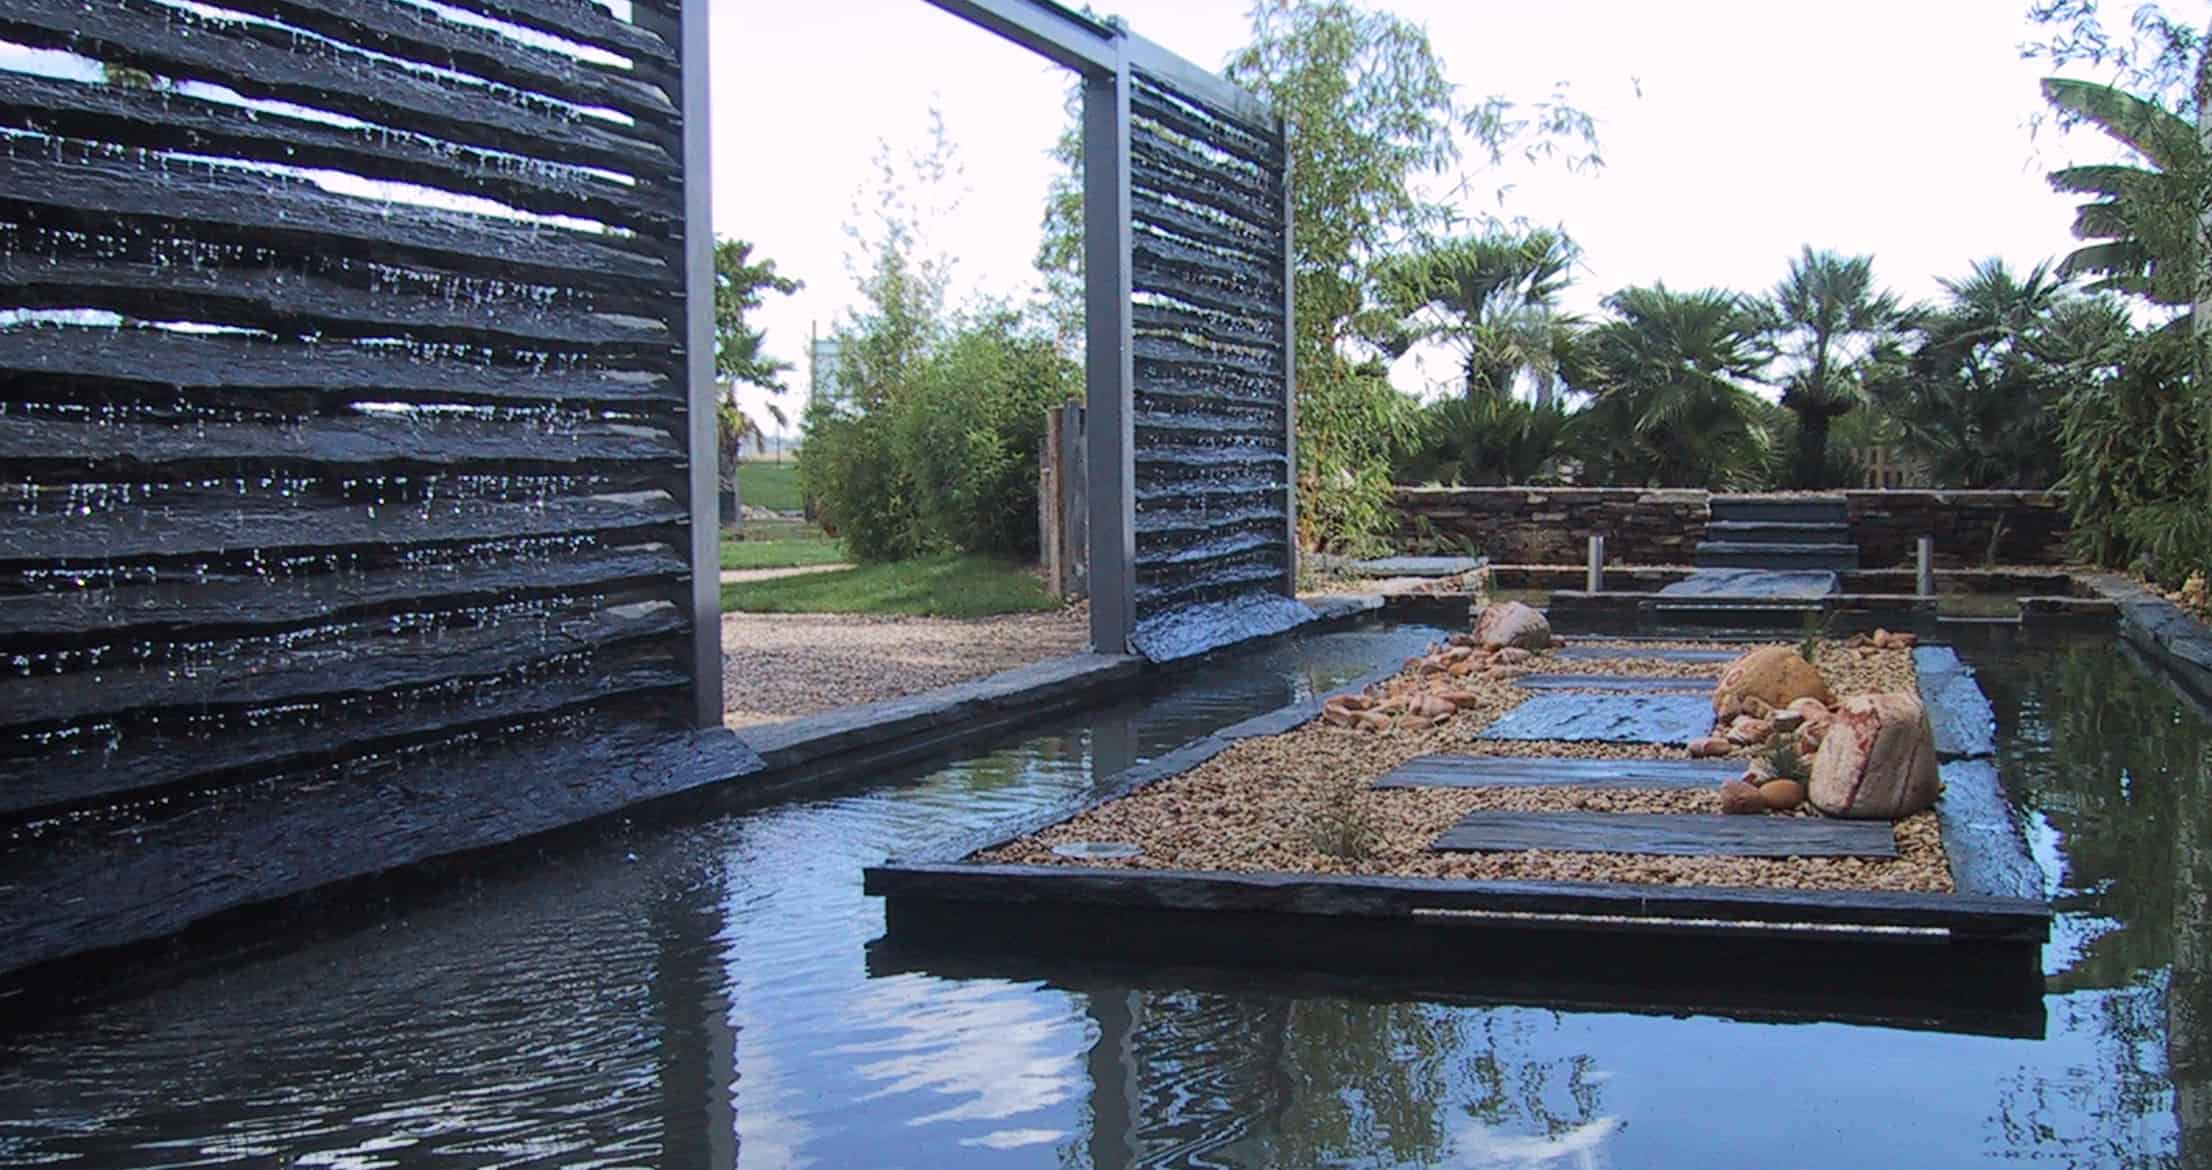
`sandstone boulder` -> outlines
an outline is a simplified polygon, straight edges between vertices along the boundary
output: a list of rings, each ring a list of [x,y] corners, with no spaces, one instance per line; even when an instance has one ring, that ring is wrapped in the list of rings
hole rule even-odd
[[[1741,779],[1725,781],[1720,790],[1720,804],[1722,813],[1732,815],[1764,814],[1768,809],[1761,794],[1761,790]]]
[[[1505,602],[1488,605],[1478,618],[1474,630],[1474,636],[1482,645],[1493,648],[1514,647],[1533,652],[1549,649],[1552,639],[1552,631],[1547,618],[1540,612],[1520,602]]]
[[[1716,683],[1714,702],[1715,714],[1724,719],[1745,713],[1753,707],[1749,700],[1756,699],[1768,709],[1786,708],[1799,699],[1812,698],[1825,705],[1833,704],[1833,697],[1816,668],[1787,646],[1768,646],[1751,651],[1731,662]]]
[[[1838,706],[1814,758],[1808,796],[1817,809],[1830,816],[1858,819],[1898,819],[1932,807],[1941,788],[1931,726],[1920,699],[1906,693],[1853,696]]]
[[[1759,793],[1766,807],[1774,811],[1790,811],[1802,805],[1806,798],[1805,786],[1795,780],[1784,778],[1770,779],[1759,786]]]
[[[1716,736],[1708,736],[1691,740],[1687,746],[1688,754],[1694,758],[1713,758],[1727,756],[1732,749],[1732,745],[1724,738]]]

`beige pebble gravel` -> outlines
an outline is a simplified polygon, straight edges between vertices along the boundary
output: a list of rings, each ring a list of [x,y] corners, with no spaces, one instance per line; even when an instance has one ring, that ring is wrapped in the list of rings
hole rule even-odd
[[[1368,692],[1378,698],[1412,689],[1462,692],[1480,700],[1435,728],[1371,733],[1315,721],[1281,735],[1241,741],[1205,764],[1029,836],[977,855],[979,861],[1023,864],[1120,865],[1138,868],[1622,882],[1629,883],[1947,892],[1952,889],[1935,816],[1925,812],[1896,824],[1898,859],[1670,857],[1543,851],[1483,854],[1430,852],[1429,843],[1467,813],[1476,809],[1629,813],[1718,813],[1718,787],[1711,791],[1488,788],[1370,790],[1372,781],[1413,757],[1434,753],[1589,758],[1687,758],[1681,749],[1654,745],[1521,742],[1482,739],[1479,731],[1530,694],[1510,681],[1521,673],[1650,673],[1682,678],[1717,673],[1719,665],[1638,661],[1626,647],[1620,660],[1563,660],[1546,655],[1503,678],[1446,678],[1409,670]],[[1909,651],[1884,650],[1866,658],[1838,642],[1822,646],[1817,663],[1838,697],[1878,690],[1917,689]],[[1073,861],[1051,853],[1052,846],[1075,841],[1116,841],[1139,845],[1142,855],[1122,861]]]
[[[897,698],[1084,651],[1088,644],[1088,611],[1079,606],[1061,611],[970,620],[842,615],[725,614],[722,621],[726,725],[749,726],[814,714],[842,706]]]

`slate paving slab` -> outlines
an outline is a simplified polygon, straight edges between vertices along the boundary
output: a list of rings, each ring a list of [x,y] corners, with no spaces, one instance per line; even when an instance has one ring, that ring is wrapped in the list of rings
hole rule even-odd
[[[1995,713],[1970,670],[1949,646],[1917,647],[1913,653],[1920,693],[1932,726],[1938,757],[1944,761],[1995,755]]]
[[[1689,694],[1710,693],[1716,686],[1715,678],[1688,678],[1661,676],[1616,675],[1532,674],[1514,680],[1517,686],[1531,690],[1574,690]]]
[[[1629,659],[1694,664],[1725,664],[1733,661],[1751,647],[1724,649],[1672,649],[1568,646],[1550,651],[1551,656],[1565,660],[1608,660]]]
[[[1888,822],[1831,820],[1826,818],[1679,814],[1546,813],[1473,811],[1434,841],[1431,850],[1453,852],[1510,852],[1528,850],[1648,855],[1778,857],[1897,857],[1894,833]]]
[[[1822,598],[1835,593],[1839,586],[1839,574],[1826,571],[1786,571],[1716,568],[1700,570],[1689,577],[1664,587],[1659,592],[1662,597],[1683,598],[1806,600]]]
[[[1609,695],[1550,693],[1537,695],[1505,714],[1481,733],[1482,738],[1504,740],[1665,744],[1682,745],[1711,733],[1714,722],[1712,702],[1704,695],[1631,694]]]
[[[1364,577],[1395,577],[1440,578],[1456,576],[1482,568],[1486,562],[1480,559],[1464,557],[1429,557],[1405,556],[1358,561],[1354,565],[1355,572]]]
[[[1743,774],[1741,762],[1702,760],[1600,760],[1554,757],[1488,757],[1441,755],[1414,758],[1376,780],[1371,787],[1378,789],[1438,787],[1561,787],[1607,789],[1708,789]]]

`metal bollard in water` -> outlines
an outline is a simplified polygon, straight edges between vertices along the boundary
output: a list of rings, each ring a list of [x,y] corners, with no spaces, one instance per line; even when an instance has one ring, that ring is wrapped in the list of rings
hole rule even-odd
[[[1588,537],[1587,571],[1586,576],[1586,593],[1601,593],[1603,586],[1604,537],[1596,535]]]
[[[1935,596],[1935,585],[1933,563],[1933,537],[1928,535],[1921,535],[1917,541],[1917,567],[1916,588],[1918,597],[1926,598]]]

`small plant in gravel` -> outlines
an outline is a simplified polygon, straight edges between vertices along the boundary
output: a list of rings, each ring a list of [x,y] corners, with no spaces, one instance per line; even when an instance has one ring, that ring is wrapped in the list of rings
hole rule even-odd
[[[1762,757],[1767,772],[1772,778],[1808,782],[1810,777],[1810,766],[1804,755],[1796,747],[1791,735],[1777,735]]]
[[[1374,857],[1380,835],[1366,813],[1357,803],[1358,789],[1345,786],[1316,810],[1314,818],[1307,828],[1308,841],[1318,853],[1338,860],[1355,863]]]

